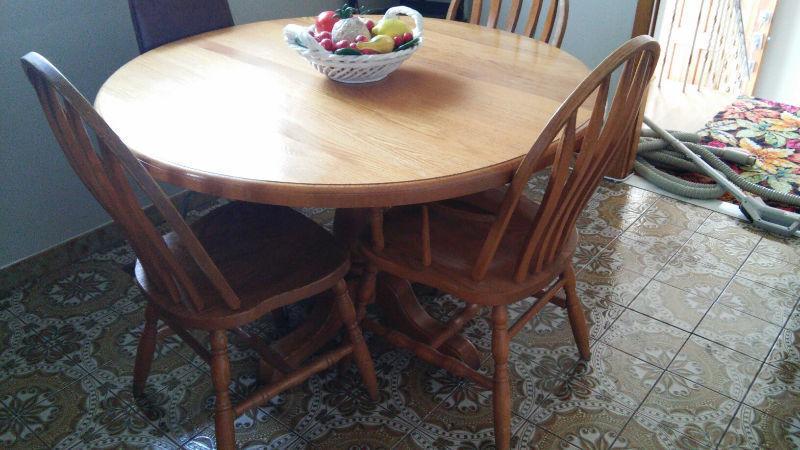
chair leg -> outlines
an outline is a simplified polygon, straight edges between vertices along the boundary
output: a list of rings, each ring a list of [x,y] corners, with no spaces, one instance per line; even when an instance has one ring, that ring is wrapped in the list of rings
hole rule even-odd
[[[377,277],[377,267],[371,264],[368,264],[365,270],[359,289],[357,301],[358,315],[359,319],[362,318],[366,311],[366,306],[373,301],[376,289]]]
[[[373,401],[378,401],[377,380],[372,360],[365,342],[360,328],[356,319],[356,313],[349,295],[346,282],[341,279],[334,288],[338,310],[341,316],[347,331],[350,341],[353,346],[353,357],[360,372],[369,394]]]
[[[586,322],[582,305],[576,291],[576,279],[573,267],[569,267],[565,273],[566,279],[565,288],[567,300],[567,309],[571,327],[581,358],[585,360],[590,359],[589,333],[588,326]]]
[[[234,413],[228,388],[230,383],[230,366],[227,351],[227,338],[225,330],[215,330],[210,333],[211,355],[211,375],[216,395],[215,412],[215,432],[218,449],[231,450],[235,448]]]
[[[146,382],[150,372],[156,345],[158,329],[157,330],[158,313],[157,309],[152,304],[148,303],[145,310],[145,319],[144,328],[138,344],[133,376],[133,391],[134,397],[142,397],[146,386]]]
[[[496,448],[501,450],[510,448],[511,420],[511,395],[508,365],[509,348],[508,319],[507,307],[504,305],[492,307],[492,351],[495,364],[495,370],[493,380],[493,408]]]

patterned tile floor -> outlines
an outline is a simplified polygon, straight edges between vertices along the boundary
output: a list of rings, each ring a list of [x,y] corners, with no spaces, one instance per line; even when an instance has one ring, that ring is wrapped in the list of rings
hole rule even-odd
[[[511,362],[514,400],[513,445],[517,448],[800,448],[800,243],[766,236],[735,220],[624,185],[603,184],[580,220],[580,244],[575,257],[580,291],[591,326],[593,359],[579,363],[564,311],[556,307],[546,307],[513,341]],[[180,341],[172,336],[160,344],[145,401],[135,401],[130,391],[133,360],[143,317],[143,299],[129,276],[134,256],[125,245],[90,255],[67,266],[8,288],[0,297],[0,448],[213,448],[213,398],[207,367]],[[491,393],[417,360],[368,336],[378,371],[381,397],[377,404],[368,399],[353,368],[347,373],[327,372],[237,419],[237,441],[247,448],[492,448]],[[230,389],[239,398],[255,388],[254,357],[232,342],[233,378]],[[469,323],[466,333],[487,356],[490,336],[485,314]],[[432,314],[442,319],[454,313],[460,302],[449,296],[427,299]],[[273,338],[281,332],[268,317],[251,328]],[[307,213],[329,226],[332,211],[307,209]],[[302,321],[303,307],[290,314],[293,323]],[[537,181],[531,184],[530,196],[542,195]],[[482,370],[492,371],[491,359],[487,359]],[[519,316],[525,305],[511,308]]]

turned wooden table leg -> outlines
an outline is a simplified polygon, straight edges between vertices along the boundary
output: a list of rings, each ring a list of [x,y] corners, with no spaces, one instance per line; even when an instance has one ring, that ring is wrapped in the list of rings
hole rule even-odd
[[[445,329],[444,324],[428,314],[419,302],[408,281],[385,273],[380,273],[378,277],[376,301],[380,308],[381,316],[381,321],[417,340],[424,342],[428,342]],[[445,341],[441,348],[442,352],[461,360],[474,369],[478,369],[481,362],[480,353],[470,341],[458,334]]]
[[[442,323],[429,315],[419,302],[408,281],[380,272],[377,281],[375,301],[380,307],[381,321],[417,340],[428,342],[445,328]],[[334,233],[338,238],[347,243],[351,248],[355,248],[358,237],[368,225],[369,217],[368,209],[338,209],[335,214]],[[455,335],[446,341],[441,348],[444,353],[460,359],[473,368],[477,369],[480,365],[480,354],[473,344],[467,339],[459,335]]]

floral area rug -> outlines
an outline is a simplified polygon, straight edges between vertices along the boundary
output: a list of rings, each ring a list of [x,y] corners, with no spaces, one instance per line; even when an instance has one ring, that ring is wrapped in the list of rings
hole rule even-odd
[[[718,114],[699,132],[703,144],[718,147],[737,147],[746,151],[756,157],[756,163],[751,166],[729,165],[738,173],[751,182],[782,192],[800,195],[800,107],[752,97],[741,97]],[[699,174],[680,174],[683,178],[698,182],[710,182],[709,178]],[[777,204],[773,205],[800,212],[800,208]],[[727,194],[722,199],[728,201],[734,200]]]

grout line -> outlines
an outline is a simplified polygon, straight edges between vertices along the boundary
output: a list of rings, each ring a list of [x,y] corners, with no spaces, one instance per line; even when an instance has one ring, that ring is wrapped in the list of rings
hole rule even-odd
[[[664,374],[674,361],[677,356],[684,347],[692,335],[696,335],[695,332],[697,328],[704,319],[710,310],[717,301],[724,291],[732,281],[735,276],[736,272],[735,272],[728,281],[725,286],[716,297],[712,303],[697,323],[689,334],[684,342],[675,354],[668,364],[666,364],[666,368],[662,372],[659,377],[648,392],[648,393],[640,403],[634,411],[633,415],[631,416],[621,430],[624,430],[636,414],[639,411],[646,400],[660,381]],[[732,422],[735,418],[739,408],[742,402],[739,402],[736,409],[727,426],[725,432],[721,435],[724,436],[730,426]],[[698,234],[697,230],[694,230],[687,240],[676,252],[670,259],[670,260],[688,243],[695,234]],[[749,257],[755,250],[755,245],[748,255],[742,262],[737,270],[738,271],[744,264]],[[663,266],[659,271],[653,278],[653,279],[663,270]],[[745,393],[743,400],[746,396],[749,391],[750,387],[748,389]],[[755,380],[755,376],[751,382],[751,386]],[[710,217],[710,213],[709,216],[704,219],[704,222]],[[677,430],[674,430],[682,435],[684,435]],[[618,435],[613,444],[615,443],[619,436]],[[760,240],[755,244],[757,245]],[[758,376],[758,371],[756,376]],[[761,370],[759,367],[759,371]],[[721,436],[720,442],[722,438]],[[696,228],[699,229],[700,227]]]

